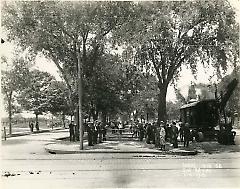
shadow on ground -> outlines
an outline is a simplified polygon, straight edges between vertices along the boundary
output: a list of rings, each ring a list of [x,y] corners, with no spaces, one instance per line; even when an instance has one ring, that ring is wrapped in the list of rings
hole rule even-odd
[[[238,145],[222,145],[215,141],[211,141],[213,142],[209,142],[191,143],[188,149],[192,150],[196,150],[200,152],[211,154],[219,153],[234,152],[240,152],[240,146]],[[186,149],[187,148],[181,147],[179,148],[184,149]]]
[[[188,148],[183,147],[183,142],[179,142],[179,146],[178,149],[184,150],[197,151],[203,153],[213,154],[222,153],[240,152],[240,145],[239,138],[236,138],[236,145],[222,145],[220,144],[216,141],[196,142],[190,142],[190,144]],[[109,139],[105,142],[92,146],[86,146],[85,150],[86,149],[92,150],[93,149],[104,149],[117,150],[121,148],[128,147],[129,147],[134,150],[140,149],[139,150],[139,151],[144,148],[147,149],[156,149],[155,145],[153,144],[147,144],[144,138],[144,141],[140,141],[136,138],[124,138],[120,139],[114,138],[107,138]],[[60,143],[63,143],[67,145],[78,144],[79,144],[79,141],[74,142],[70,142],[69,137],[65,138],[61,138]],[[166,151],[168,151],[174,149],[172,145],[168,142],[167,141],[166,147]],[[88,143],[87,142],[87,138],[85,135],[84,140],[84,142]]]
[[[2,145],[15,145],[24,144],[29,142],[29,140],[21,139],[17,139],[13,140],[2,140]]]

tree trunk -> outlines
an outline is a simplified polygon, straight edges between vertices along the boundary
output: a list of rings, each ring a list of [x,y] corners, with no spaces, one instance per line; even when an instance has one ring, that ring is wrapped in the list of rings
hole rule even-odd
[[[38,114],[36,112],[35,117],[35,122],[37,125],[38,121]]]
[[[66,127],[65,122],[65,114],[63,112],[62,117],[63,125],[64,129]]]
[[[83,95],[82,89],[83,91],[82,84],[82,68],[81,61],[80,48],[78,48],[77,51],[77,59],[78,75],[78,86],[77,84],[78,94],[78,122],[77,122],[79,127],[78,129],[79,133],[78,137],[80,137],[80,150],[83,150],[83,131],[84,133],[83,129],[82,108],[82,93]]]
[[[102,121],[105,126],[107,122],[107,114],[104,110],[102,113]]]
[[[160,90],[160,92],[158,98],[158,124],[162,121],[166,122],[166,101],[167,87],[163,87],[159,88]]]
[[[79,134],[80,125],[79,118],[79,109],[77,106],[75,117],[76,125],[75,130],[74,134],[75,132],[74,136],[74,140],[79,141],[80,141]]]
[[[9,135],[12,135],[12,108],[11,99],[13,98],[9,97],[8,102],[8,111],[9,125]]]
[[[35,126],[37,131],[39,131],[39,124],[38,117],[38,113],[35,113],[36,119],[36,121]]]

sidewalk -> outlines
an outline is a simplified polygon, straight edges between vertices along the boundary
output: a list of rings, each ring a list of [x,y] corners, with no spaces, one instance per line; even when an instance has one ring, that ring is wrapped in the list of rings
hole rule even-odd
[[[137,139],[133,139],[128,137],[123,140],[125,138],[118,137],[112,138],[111,134],[108,135],[107,140],[103,143],[97,144],[93,146],[88,146],[87,140],[84,140],[84,150],[80,150],[80,146],[79,142],[75,142],[63,141],[59,140],[54,143],[45,146],[45,150],[50,153],[57,154],[65,154],[88,153],[148,153],[159,154],[182,155],[195,155],[198,153],[206,153],[210,154],[221,153],[240,152],[240,137],[238,131],[235,140],[237,145],[220,145],[216,141],[196,143],[198,142],[191,142],[189,147],[187,149],[183,147],[183,143],[179,143],[179,148],[173,148],[168,142],[166,146],[166,152],[155,148],[154,144],[146,144],[146,141],[141,142]]]
[[[87,141],[84,141],[84,150],[80,150],[80,146],[79,142],[60,141],[55,143],[45,145],[45,150],[50,153],[55,154],[70,154],[91,153],[147,153],[160,154],[181,155],[196,155],[198,151],[192,150],[174,149],[168,144],[167,146],[167,150],[165,151],[159,150],[155,148],[153,144],[146,144],[145,142],[135,141],[105,141],[102,143],[92,146],[88,146],[88,145]]]
[[[10,134],[12,135],[7,134],[6,137],[6,139],[13,137],[23,136],[28,135],[42,133],[55,131],[65,129],[61,127],[57,127],[53,129],[48,128],[50,129],[41,129],[38,131],[31,132],[29,131],[21,132],[17,132]],[[2,137],[2,140],[4,140],[4,137]]]

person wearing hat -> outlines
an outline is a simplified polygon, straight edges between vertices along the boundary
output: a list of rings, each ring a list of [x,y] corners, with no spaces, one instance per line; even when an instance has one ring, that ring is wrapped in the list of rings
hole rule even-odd
[[[174,148],[178,148],[178,143],[177,139],[178,135],[178,129],[176,125],[176,122],[172,122],[171,130],[172,136],[171,135],[172,141],[172,143]]]
[[[184,127],[183,126],[184,130],[183,128],[184,142],[184,147],[188,147],[189,146],[189,142],[191,134],[190,132],[189,123],[186,123]]]
[[[180,141],[183,142],[184,140],[183,141],[184,135],[183,137],[184,131],[183,132],[184,128],[183,123],[179,123],[180,127],[179,132],[180,137]]]
[[[87,128],[88,138],[88,146],[93,146],[93,123],[92,122],[88,122],[87,126],[86,130]]]
[[[165,122],[161,121],[160,126],[160,134],[159,132],[160,138],[160,146],[161,150],[165,150],[166,140],[165,142],[166,132],[164,127],[164,123]]]
[[[161,129],[159,125],[156,123],[154,124],[155,128],[155,146],[156,148],[160,148],[160,129]]]
[[[144,128],[142,123],[140,123],[139,126],[139,140],[142,141],[143,141],[144,135]]]
[[[102,122],[102,126],[101,130],[102,128],[103,141],[106,141],[107,127],[107,125],[103,123]]]
[[[98,122],[97,128],[98,134],[99,143],[102,143],[103,141],[103,123],[102,122]]]
[[[146,142],[147,144],[151,144],[151,142],[153,139],[153,131],[151,123],[148,123],[146,129]]]
[[[71,121],[71,123],[69,125],[70,141],[75,141],[74,130],[74,121]]]
[[[93,144],[97,144],[98,143],[97,138],[98,140],[98,122],[97,119],[94,123],[93,128]]]

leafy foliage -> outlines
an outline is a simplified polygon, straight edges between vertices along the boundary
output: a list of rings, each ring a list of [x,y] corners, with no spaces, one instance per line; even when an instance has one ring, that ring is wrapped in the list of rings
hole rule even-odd
[[[89,92],[96,92],[96,94],[83,94],[85,107],[94,102],[93,106],[101,106],[101,109],[109,109],[109,102],[105,100],[107,95],[113,98],[111,102],[116,101],[113,90],[111,89],[112,83],[107,83],[104,75],[108,75],[102,72],[105,68],[99,70],[95,69],[101,67],[98,61],[104,53],[104,47],[110,40],[110,35],[111,31],[119,27],[130,18],[131,9],[127,5],[132,4],[128,2],[52,2],[23,2],[5,3],[3,10],[4,17],[3,24],[8,31],[10,39],[15,40],[22,46],[31,50],[36,54],[40,52],[50,59],[54,61],[60,72],[68,89],[68,99],[72,112],[75,105],[76,108],[78,96],[76,89],[77,83],[77,73],[79,62],[82,67],[82,78],[84,81],[84,88]],[[105,85],[97,85],[93,82],[98,81],[105,82]],[[101,91],[105,91],[105,96]]]
[[[178,101],[174,102],[167,102],[167,119],[170,120],[179,120],[180,116],[180,109],[183,104],[182,102]]]
[[[237,25],[235,22],[234,12],[227,1],[187,1],[169,2],[165,1],[155,2],[139,2],[134,11],[141,13],[138,19],[133,21],[124,28],[129,33],[121,38],[132,42],[132,48],[136,51],[135,56],[135,63],[138,64],[140,69],[155,74],[158,80],[159,96],[159,109],[158,114],[159,120],[166,120],[166,100],[167,88],[170,82],[177,79],[182,65],[186,63],[195,75],[197,71],[197,63],[210,64],[214,66],[219,72],[220,68],[227,69],[227,62],[232,60],[237,57],[238,47],[236,44],[238,33]]]
[[[5,2],[3,9],[3,26],[7,29],[9,38],[16,41],[23,47],[28,48],[36,54],[40,52],[53,61],[61,73],[68,90],[68,100],[72,111],[75,107],[78,97],[76,89],[77,83],[77,70],[81,70],[82,79],[84,83],[83,103],[86,111],[103,111],[113,112],[119,109],[131,109],[132,97],[140,92],[142,76],[146,77],[150,75],[157,78],[158,96],[158,120],[166,120],[166,98],[168,86],[173,80],[177,80],[183,64],[186,64],[195,75],[197,71],[197,64],[213,65],[220,73],[220,69],[226,70],[228,62],[238,59],[238,27],[235,21],[234,12],[226,0],[211,0],[209,1],[185,1],[133,2],[58,2],[54,1],[40,2]],[[110,56],[107,50],[115,46],[122,45],[126,48],[123,55],[122,60]],[[128,64],[119,67],[114,65],[118,62]]]
[[[41,114],[49,110],[48,91],[49,87],[54,79],[50,74],[46,72],[42,72],[37,70],[34,70],[29,73],[29,82],[25,88],[21,91],[21,95],[18,98],[18,102],[27,110],[32,111],[37,115]]]
[[[8,113],[9,125],[9,131],[11,135],[12,133],[11,125],[12,119],[12,115],[20,111],[20,107],[18,105],[16,101],[16,98],[19,93],[25,86],[28,81],[28,75],[29,71],[28,66],[28,62],[26,61],[22,58],[15,58],[12,63],[11,68],[8,70],[1,70],[1,76],[2,74],[1,81],[1,91],[3,94],[5,102],[5,106]],[[6,58],[2,58],[3,62],[1,62],[7,64],[7,60]]]
[[[238,118],[240,114],[240,87],[239,82],[238,84],[230,98],[227,104],[227,105],[226,109],[232,113],[238,113]],[[218,85],[218,92],[222,91],[225,92],[227,86],[231,81],[231,80],[235,78],[239,80],[238,81],[240,80],[240,69],[238,65],[237,67],[235,67],[232,73],[224,77]]]
[[[49,85],[47,89],[47,101],[48,105],[47,110],[54,114],[62,113],[64,115],[71,115],[70,109],[67,98],[68,96],[67,88],[64,82],[52,80]]]

